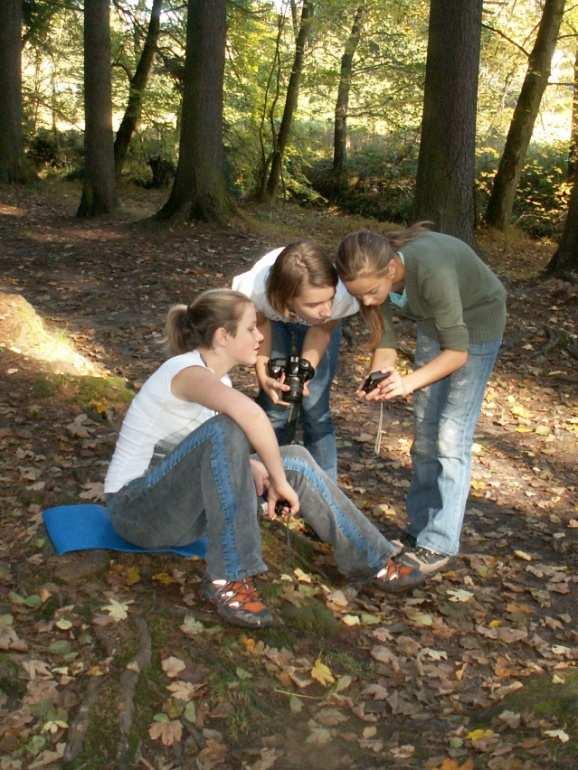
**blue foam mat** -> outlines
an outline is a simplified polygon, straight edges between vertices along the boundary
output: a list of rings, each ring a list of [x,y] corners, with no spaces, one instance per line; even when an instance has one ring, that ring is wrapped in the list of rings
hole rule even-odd
[[[195,556],[204,557],[206,553],[206,539],[202,538],[185,546],[151,549],[142,548],[126,541],[113,530],[106,507],[95,504],[74,504],[54,507],[44,510],[43,517],[45,526],[55,550],[58,555],[73,551],[98,549],[142,553],[172,553],[182,556]]]

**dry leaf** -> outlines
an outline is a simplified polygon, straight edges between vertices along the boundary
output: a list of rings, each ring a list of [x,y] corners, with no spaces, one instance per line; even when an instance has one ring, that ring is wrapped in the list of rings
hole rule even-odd
[[[164,721],[156,721],[151,724],[148,731],[152,740],[160,740],[163,745],[169,747],[181,741],[182,735],[182,723],[178,720],[168,720]]]
[[[563,730],[559,729],[555,730],[547,730],[543,733],[548,736],[553,738],[557,738],[563,743],[567,743],[570,738],[568,734]]]
[[[124,602],[120,602],[114,599],[110,599],[110,604],[100,608],[106,611],[111,619],[117,622],[124,620],[128,617],[129,604],[133,604],[133,600],[128,600]]]
[[[182,671],[186,668],[185,663],[181,660],[171,655],[170,657],[163,659],[161,665],[163,670],[168,677],[173,678],[177,676]]]
[[[260,752],[260,758],[253,764],[243,764],[243,770],[270,770],[281,756],[283,756],[283,752],[273,748],[263,748]]]
[[[310,672],[311,677],[324,686],[328,686],[336,681],[329,667],[321,661],[320,656],[316,661]]]
[[[205,683],[195,684],[181,680],[177,680],[168,685],[167,684],[167,689],[171,692],[173,697],[178,700],[189,701],[196,697],[200,696],[205,687]]]

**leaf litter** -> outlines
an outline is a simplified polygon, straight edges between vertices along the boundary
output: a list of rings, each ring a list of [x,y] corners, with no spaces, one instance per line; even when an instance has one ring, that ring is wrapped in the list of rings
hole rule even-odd
[[[577,425],[575,360],[565,347],[547,348],[547,327],[554,322],[575,338],[576,329],[565,281],[519,278],[518,255],[499,242],[484,240],[485,252],[508,284],[510,319],[504,349],[485,402],[474,454],[472,490],[464,527],[463,552],[444,573],[410,595],[390,598],[351,586],[338,576],[330,554],[297,530],[288,551],[284,529],[274,522],[263,525],[266,558],[271,566],[265,582],[278,623],[270,632],[249,633],[226,627],[198,597],[202,562],[165,556],[51,554],[39,517],[44,507],[74,500],[97,501],[102,498],[102,480],[128,396],[160,361],[159,332],[166,309],[174,301],[214,285],[214,260],[226,281],[271,246],[256,234],[197,225],[156,234],[129,230],[120,218],[97,224],[73,220],[59,202],[41,200],[37,191],[6,193],[21,197],[30,240],[10,222],[1,221],[3,278],[11,291],[24,294],[38,314],[65,329],[78,352],[121,380],[120,386],[83,395],[88,384],[5,346],[0,350],[5,377],[0,392],[3,545],[0,554],[0,770],[55,766],[77,746],[81,762],[91,741],[104,748],[101,767],[113,766],[118,714],[132,712],[132,725],[140,724],[140,748],[133,767],[260,770],[316,767],[523,770],[573,767],[577,734],[576,718],[564,705],[576,690],[578,651],[576,604],[578,517],[575,470]],[[353,385],[363,374],[366,358],[360,321],[351,321],[352,347],[344,346],[334,397],[342,486],[389,537],[399,535],[410,468],[411,405],[403,403],[387,406],[387,440],[378,459],[372,452],[375,409],[353,401]],[[280,214],[281,227],[324,237],[321,226],[300,209]],[[403,346],[411,350],[412,328],[403,321],[397,324]],[[538,245],[527,244],[524,264],[543,261]],[[74,258],[54,246],[61,237],[75,244]],[[141,696],[132,698],[123,674],[138,680]],[[253,392],[252,375],[244,371],[238,380],[247,393]],[[82,713],[102,715],[82,723]],[[146,664],[147,637],[153,651]]]

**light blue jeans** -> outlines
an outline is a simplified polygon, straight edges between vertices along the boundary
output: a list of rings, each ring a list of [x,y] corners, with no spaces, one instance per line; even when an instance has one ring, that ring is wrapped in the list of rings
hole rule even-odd
[[[246,436],[237,423],[224,414],[210,419],[190,434],[167,456],[114,494],[107,495],[107,504],[114,530],[128,541],[144,548],[159,548],[187,544],[203,536],[207,537],[207,572],[212,579],[239,580],[265,571],[267,567],[262,558],[257,496],[250,468],[252,449]],[[318,466],[304,447],[293,445],[280,448],[287,479],[299,496],[300,514],[322,540],[332,545],[337,566],[343,574],[354,577],[369,577],[376,574],[397,550]]]
[[[304,445],[317,463],[333,480],[337,480],[337,454],[335,432],[330,409],[330,389],[337,367],[341,334],[341,328],[339,324],[334,330],[327,350],[316,369],[315,375],[309,383],[310,394],[303,399],[301,410]],[[291,345],[291,333],[295,335],[297,350],[301,352],[305,335],[309,327],[303,324],[278,322],[271,322],[272,332],[272,345],[271,358],[289,356]],[[279,444],[284,445],[288,443],[288,428],[289,408],[275,405],[262,390],[257,397],[257,401],[267,414],[275,430]]]
[[[493,341],[470,345],[468,359],[465,365],[445,378],[416,392],[414,399],[415,436],[411,451],[412,463],[412,479],[406,502],[408,515],[408,532],[417,538],[417,544],[441,554],[454,555],[458,553],[465,509],[470,487],[471,467],[471,453],[474,433],[480,414],[486,385],[491,374],[501,345],[501,338]],[[423,366],[440,353],[440,346],[437,340],[427,335],[418,328],[415,362],[417,367]]]

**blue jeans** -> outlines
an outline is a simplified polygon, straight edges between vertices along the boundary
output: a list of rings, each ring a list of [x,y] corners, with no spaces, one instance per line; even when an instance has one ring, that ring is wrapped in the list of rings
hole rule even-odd
[[[337,454],[335,432],[330,409],[330,389],[337,367],[341,334],[341,328],[339,324],[333,331],[328,348],[316,369],[314,378],[308,383],[310,394],[303,399],[301,410],[304,444],[316,462],[333,480],[337,480]],[[297,350],[301,352],[305,335],[309,327],[305,325],[272,321],[271,325],[272,329],[272,344],[271,357],[285,357],[289,355],[291,347],[291,333],[295,335]],[[275,405],[262,390],[257,397],[257,401],[267,414],[274,428],[279,444],[284,445],[288,443],[288,428],[289,408]]]
[[[128,541],[145,548],[185,545],[202,536],[207,536],[207,573],[213,579],[239,580],[266,571],[267,567],[262,558],[257,496],[250,469],[251,449],[246,435],[231,418],[220,415],[209,420],[190,434],[167,456],[148,470],[146,474],[130,482],[117,492],[106,497],[114,530]],[[319,467],[303,447],[293,445],[281,448],[287,479],[299,496],[302,516],[322,540],[333,545],[336,564],[345,575],[369,577],[376,574],[397,550],[357,508]]]
[[[406,502],[408,514],[408,531],[417,538],[417,544],[441,554],[453,555],[458,553],[465,509],[470,486],[471,466],[471,453],[474,433],[480,414],[486,385],[493,369],[502,342],[498,340],[470,345],[468,359],[465,365],[445,378],[415,393],[414,404],[415,436],[411,451],[412,463],[412,479]],[[424,333],[418,328],[415,362],[417,367],[423,366],[440,353],[438,341]]]

